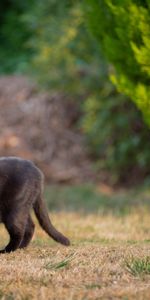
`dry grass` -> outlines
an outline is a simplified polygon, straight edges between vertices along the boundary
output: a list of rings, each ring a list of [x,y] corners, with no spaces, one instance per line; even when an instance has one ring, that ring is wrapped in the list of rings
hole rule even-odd
[[[150,274],[143,268],[149,267],[150,247],[150,218],[149,212],[145,207],[133,208],[128,214],[122,215],[116,215],[110,212],[106,214],[102,213],[92,213],[85,214],[78,212],[59,212],[51,214],[54,225],[71,238],[73,246],[66,248],[57,244],[47,237],[44,233],[37,224],[33,241],[26,250],[19,250],[14,253],[1,255],[0,260],[1,271],[0,274],[0,299],[12,300],[27,299],[73,300],[124,299],[150,299]],[[3,226],[1,226],[1,246],[7,242],[8,236]],[[133,268],[136,261],[140,262],[140,272],[131,272],[130,267]],[[141,264],[144,260],[144,265]]]

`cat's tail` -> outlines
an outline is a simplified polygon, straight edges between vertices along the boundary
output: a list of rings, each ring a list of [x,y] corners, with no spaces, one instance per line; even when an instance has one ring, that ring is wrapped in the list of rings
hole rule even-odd
[[[34,204],[33,208],[36,216],[39,222],[39,223],[43,229],[44,229],[46,233],[56,241],[66,246],[69,246],[70,244],[70,242],[68,238],[63,235],[63,234],[58,231],[57,230],[52,224],[49,217],[47,207],[46,209],[46,205],[42,197],[40,196],[39,196]]]

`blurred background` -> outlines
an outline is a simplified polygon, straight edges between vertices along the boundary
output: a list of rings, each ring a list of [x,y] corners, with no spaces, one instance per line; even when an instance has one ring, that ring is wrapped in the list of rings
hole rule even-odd
[[[126,1],[91,0],[83,1],[30,0],[25,1],[17,0],[1,0],[0,7],[0,127],[0,156],[13,155],[31,159],[43,170],[47,183],[55,184],[76,185],[96,184],[103,191],[109,194],[113,188],[129,188],[150,183],[150,102],[149,98],[150,92],[149,80],[150,76],[149,52],[150,46],[150,21],[149,16],[150,6],[149,1],[138,0]]]

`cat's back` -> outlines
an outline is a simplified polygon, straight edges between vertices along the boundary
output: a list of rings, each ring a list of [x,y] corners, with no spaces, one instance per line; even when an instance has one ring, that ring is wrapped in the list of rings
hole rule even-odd
[[[42,173],[30,160],[26,160],[19,157],[0,157],[0,185],[4,183],[2,182],[9,182],[15,184],[20,184],[26,181],[26,180],[31,181],[34,179],[35,180],[39,180],[39,181],[43,178],[43,174]]]

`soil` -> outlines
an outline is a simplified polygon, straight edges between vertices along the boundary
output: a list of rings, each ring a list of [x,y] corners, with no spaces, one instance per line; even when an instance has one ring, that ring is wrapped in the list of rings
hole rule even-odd
[[[5,76],[0,78],[0,156],[20,156],[24,158],[33,160],[43,171],[48,182],[65,183],[78,183],[96,180],[95,179],[95,174],[93,171],[92,164],[88,156],[87,150],[82,132],[75,126],[79,113],[75,103],[66,97],[57,93],[52,94],[38,91],[37,86],[27,78],[23,76]]]

